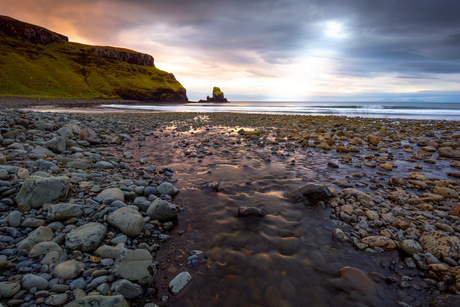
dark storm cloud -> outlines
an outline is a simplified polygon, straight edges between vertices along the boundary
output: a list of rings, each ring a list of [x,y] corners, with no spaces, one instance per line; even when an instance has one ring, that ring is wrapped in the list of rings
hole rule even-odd
[[[124,43],[117,40],[118,34],[124,31],[149,30],[145,39],[154,41],[166,46],[175,46],[195,51],[206,60],[229,64],[256,64],[259,60],[269,64],[289,64],[294,59],[306,54],[318,54],[318,50],[333,51],[334,55],[327,55],[337,64],[331,73],[354,76],[368,76],[380,72],[410,75],[419,73],[430,74],[451,74],[460,72],[460,0],[388,0],[384,1],[362,0],[250,0],[225,1],[221,0],[110,0],[42,0],[7,0],[4,4],[0,4],[0,11],[28,10],[40,15],[61,18],[81,36],[90,39],[119,45]],[[344,37],[329,37],[325,35],[328,21],[341,24]],[[157,35],[154,30],[171,31],[171,35]]]

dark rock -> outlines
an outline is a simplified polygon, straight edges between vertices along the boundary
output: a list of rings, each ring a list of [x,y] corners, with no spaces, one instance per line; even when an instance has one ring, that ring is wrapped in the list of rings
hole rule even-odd
[[[217,182],[207,182],[209,183],[204,183],[200,185],[200,188],[203,190],[209,190],[211,192],[218,192],[219,187],[219,183]]]
[[[266,214],[263,210],[253,207],[246,207],[242,206],[238,208],[237,218],[238,217],[265,217],[266,215]]]
[[[224,94],[220,89],[219,87],[214,87],[213,90],[213,96],[212,98],[208,96],[206,100],[201,100],[198,102],[228,102],[228,101],[225,97],[224,99]]]
[[[112,59],[128,63],[137,65],[154,67],[154,59],[151,55],[135,52],[127,52],[115,49],[94,47],[89,50],[95,53],[100,56],[110,59]]]
[[[66,36],[53,32],[41,27],[19,21],[15,19],[5,16],[0,16],[0,32],[6,35],[11,37],[20,39],[35,44],[40,44],[45,45],[53,43],[63,43],[68,42],[68,38]]]
[[[288,193],[288,199],[293,202],[300,202],[304,201],[307,203],[316,203],[320,201],[325,201],[332,197],[332,193],[326,186],[322,185],[314,184],[310,183],[298,189],[299,190],[294,190]]]

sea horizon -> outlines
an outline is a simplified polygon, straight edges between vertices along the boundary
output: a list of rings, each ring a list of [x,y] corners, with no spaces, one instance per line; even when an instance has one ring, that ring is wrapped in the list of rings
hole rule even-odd
[[[176,104],[145,104],[139,105],[107,104],[103,104],[102,107],[107,108],[113,108],[155,111],[160,112],[226,112],[237,113],[305,115],[361,117],[376,118],[394,118],[422,120],[449,120],[460,121],[460,102],[393,102],[337,101],[233,101],[229,103],[209,103],[191,102],[178,105]]]

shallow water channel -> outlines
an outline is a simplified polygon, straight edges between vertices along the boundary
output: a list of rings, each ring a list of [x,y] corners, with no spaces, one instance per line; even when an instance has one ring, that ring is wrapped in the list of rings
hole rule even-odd
[[[180,208],[178,223],[165,247],[157,255],[156,259],[164,262],[154,283],[158,290],[155,303],[174,306],[397,306],[400,301],[412,306],[428,306],[432,297],[438,293],[425,283],[419,271],[407,268],[397,251],[391,250],[376,254],[357,250],[352,244],[332,242],[332,229],[338,227],[344,229],[350,227],[330,218],[332,208],[291,203],[285,198],[288,192],[309,182],[323,183],[337,191],[342,189],[332,184],[333,180],[347,178],[353,182],[380,182],[407,172],[414,165],[403,160],[411,155],[399,150],[394,161],[399,167],[386,175],[379,169],[340,164],[337,159],[341,155],[333,151],[326,153],[317,148],[292,147],[287,143],[281,143],[275,147],[268,144],[261,145],[254,141],[246,141],[235,132],[239,129],[216,127],[188,132],[176,132],[172,130],[152,131],[157,137],[147,136],[146,141],[132,141],[124,148],[133,154],[132,173],[139,174],[143,168],[136,162],[141,158],[146,158],[158,168],[169,167],[175,171],[174,175],[178,180],[175,186],[182,189],[174,201]],[[166,285],[184,268],[193,275],[193,282],[177,297],[170,296]],[[351,281],[339,277],[339,270],[347,266],[362,270],[376,285],[368,288],[360,278]],[[263,218],[237,218],[237,210],[239,206],[256,207],[264,210],[268,215]],[[209,260],[186,268],[187,258],[193,250],[203,251]],[[390,276],[409,277],[413,286],[401,290],[396,283],[387,282]],[[429,176],[446,178],[442,162],[423,170]],[[198,188],[204,182],[219,182],[218,192]],[[336,169],[326,166],[331,160],[341,166]],[[356,178],[349,175],[356,172],[365,173],[362,177]],[[165,295],[169,295],[168,302],[160,300]],[[356,157],[368,154],[363,150]],[[370,191],[365,185],[361,190]]]

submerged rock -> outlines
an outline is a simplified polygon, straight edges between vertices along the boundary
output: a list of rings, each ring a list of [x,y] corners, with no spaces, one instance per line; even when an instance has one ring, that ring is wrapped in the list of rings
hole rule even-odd
[[[261,209],[253,207],[246,207],[242,206],[238,208],[237,217],[265,217],[266,215],[266,213]]]
[[[325,185],[320,185],[311,183],[302,187],[297,190],[294,190],[288,193],[288,199],[293,202],[297,202],[316,203],[320,201],[325,201],[331,198],[333,194]]]

